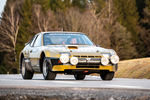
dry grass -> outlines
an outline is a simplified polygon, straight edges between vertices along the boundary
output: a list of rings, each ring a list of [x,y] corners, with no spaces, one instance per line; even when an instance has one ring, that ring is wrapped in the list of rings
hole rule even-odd
[[[129,60],[121,61],[119,62],[118,71],[116,72],[115,77],[120,78],[145,78],[150,79],[150,58],[140,58],[142,59],[137,59]]]

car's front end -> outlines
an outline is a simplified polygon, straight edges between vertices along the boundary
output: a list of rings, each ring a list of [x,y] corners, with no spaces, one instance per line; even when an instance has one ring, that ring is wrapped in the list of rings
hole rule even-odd
[[[59,73],[74,74],[78,73],[83,74],[100,73],[100,72],[105,70],[106,71],[114,72],[117,71],[117,66],[119,61],[119,57],[117,55],[113,50],[105,49],[100,47],[92,46],[76,45],[72,46],[68,45],[63,45],[65,46],[55,46],[55,49],[54,48],[50,50],[51,55],[49,58],[48,56],[48,58],[52,65],[52,71]],[[61,48],[59,51],[58,48]],[[56,54],[54,55],[53,56],[51,54]],[[55,50],[55,53],[54,52]]]
[[[84,79],[86,74],[87,75],[93,73],[99,73],[102,79],[105,80],[112,80],[114,76],[114,74],[117,70],[119,59],[119,58],[115,51],[111,49],[106,49],[99,46],[100,47],[95,46],[85,34],[79,33],[66,33],[65,32],[61,33],[55,34],[51,33],[45,33],[43,36],[44,43],[43,43],[46,48],[45,51],[48,56],[46,56],[48,61],[50,65],[50,69],[51,73],[59,73],[72,74],[74,75],[76,79]]]

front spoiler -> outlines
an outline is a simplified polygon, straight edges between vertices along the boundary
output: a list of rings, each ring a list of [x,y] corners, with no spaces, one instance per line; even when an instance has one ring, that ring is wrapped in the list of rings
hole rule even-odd
[[[99,66],[99,68],[76,68],[76,66],[70,65],[54,65],[52,69],[52,71],[59,71],[72,70],[107,70],[111,72],[113,72],[117,71],[116,66]]]

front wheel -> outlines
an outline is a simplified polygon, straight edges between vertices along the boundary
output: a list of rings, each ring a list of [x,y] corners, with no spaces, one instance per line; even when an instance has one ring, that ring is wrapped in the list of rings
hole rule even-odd
[[[47,59],[44,59],[43,64],[43,76],[45,80],[55,80],[56,75],[57,74],[51,71],[52,70],[52,66],[51,62],[48,62]]]
[[[115,73],[113,72],[106,71],[102,71],[100,74],[101,79],[104,80],[112,80],[114,76]]]
[[[75,74],[74,76],[76,80],[84,80],[84,79],[86,75],[80,74]]]
[[[24,78],[22,79],[32,79],[32,78],[34,74],[34,72],[29,70],[27,70],[26,66],[27,68],[27,66],[24,59],[22,61],[21,69],[20,69],[22,77]]]

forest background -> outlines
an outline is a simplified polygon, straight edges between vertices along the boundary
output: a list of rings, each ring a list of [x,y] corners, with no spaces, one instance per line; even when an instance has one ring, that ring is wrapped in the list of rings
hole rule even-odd
[[[70,31],[81,32],[86,33],[92,41],[96,44],[106,48],[110,48],[115,50],[118,54],[121,60],[149,57],[150,55],[150,0],[7,0],[7,2],[4,11],[0,20],[0,74],[13,73],[19,73],[19,55],[20,51],[24,48],[24,44],[30,40],[36,33],[43,31]]]

